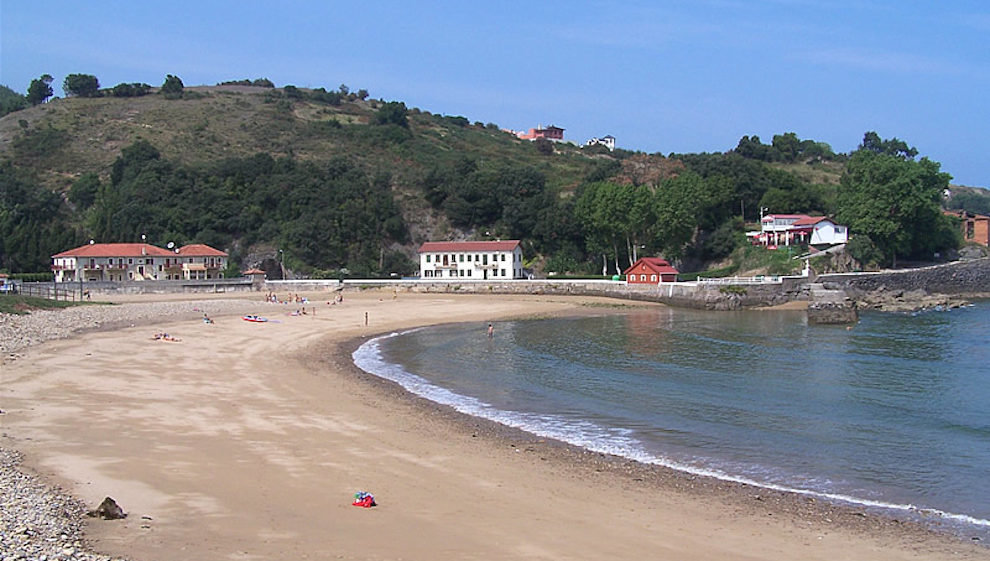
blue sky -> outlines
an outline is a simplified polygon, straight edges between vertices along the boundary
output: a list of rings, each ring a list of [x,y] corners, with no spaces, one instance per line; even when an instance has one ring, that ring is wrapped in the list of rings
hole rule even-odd
[[[577,141],[612,133],[620,147],[654,153],[724,151],[733,148],[741,136],[755,134],[768,144],[774,134],[789,132],[831,144],[836,151],[851,151],[869,130],[908,141],[954,176],[954,184],[990,186],[990,161],[986,139],[990,115],[990,3],[982,1],[701,0],[643,2],[503,1],[496,2],[212,1],[50,1],[2,0],[0,7],[0,83],[23,93],[32,79],[46,72],[55,77],[56,96],[67,73],[94,74],[105,88],[125,81],[161,85],[166,74],[178,75],[188,87],[235,79],[269,77],[277,86],[366,88],[374,98],[405,101],[408,106],[516,129],[551,123],[566,128],[565,138]]]

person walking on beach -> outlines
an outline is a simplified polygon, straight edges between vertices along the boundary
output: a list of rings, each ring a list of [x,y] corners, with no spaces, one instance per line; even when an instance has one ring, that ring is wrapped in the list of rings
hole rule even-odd
[[[489,338],[493,338],[494,332],[494,328],[492,323],[488,323],[487,333],[487,337]]]

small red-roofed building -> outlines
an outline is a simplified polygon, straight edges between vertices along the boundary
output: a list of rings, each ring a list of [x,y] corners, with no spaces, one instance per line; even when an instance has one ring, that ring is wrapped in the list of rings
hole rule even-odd
[[[420,278],[426,280],[505,280],[525,278],[521,245],[519,240],[496,241],[425,242],[418,251],[420,262]]]
[[[227,266],[227,254],[206,245],[194,244],[172,251],[144,243],[91,243],[52,256],[52,266],[55,282],[111,282],[171,280],[210,279],[222,278],[222,270]]]
[[[653,257],[644,257],[637,260],[633,265],[626,269],[623,273],[626,277],[627,284],[657,284],[665,282],[677,282],[677,276],[680,272],[675,268],[665,259]]]

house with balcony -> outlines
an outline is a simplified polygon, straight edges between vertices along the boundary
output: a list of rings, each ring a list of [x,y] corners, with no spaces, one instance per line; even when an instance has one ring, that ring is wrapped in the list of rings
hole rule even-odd
[[[756,243],[774,249],[780,246],[801,245],[834,245],[846,243],[848,239],[848,228],[824,216],[811,216],[800,214],[767,214],[761,218],[761,231],[746,234]]]
[[[197,280],[216,279],[224,277],[222,272],[227,266],[228,254],[204,244],[190,244],[177,249],[178,262],[172,261],[172,269],[169,273],[173,279],[177,277],[182,280]]]
[[[427,280],[505,280],[525,278],[521,245],[519,240],[496,241],[425,242],[418,250],[420,264],[420,279]]]
[[[188,245],[173,251],[144,243],[91,243],[52,256],[52,268],[55,282],[115,282],[169,280],[219,279],[227,265],[227,254],[208,246],[200,244]]]

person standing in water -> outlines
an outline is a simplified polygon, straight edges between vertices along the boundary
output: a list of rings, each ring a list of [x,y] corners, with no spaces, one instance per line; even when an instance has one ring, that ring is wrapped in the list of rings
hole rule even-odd
[[[487,334],[488,338],[493,338],[494,332],[494,328],[492,323],[489,323],[488,326],[487,330]]]

